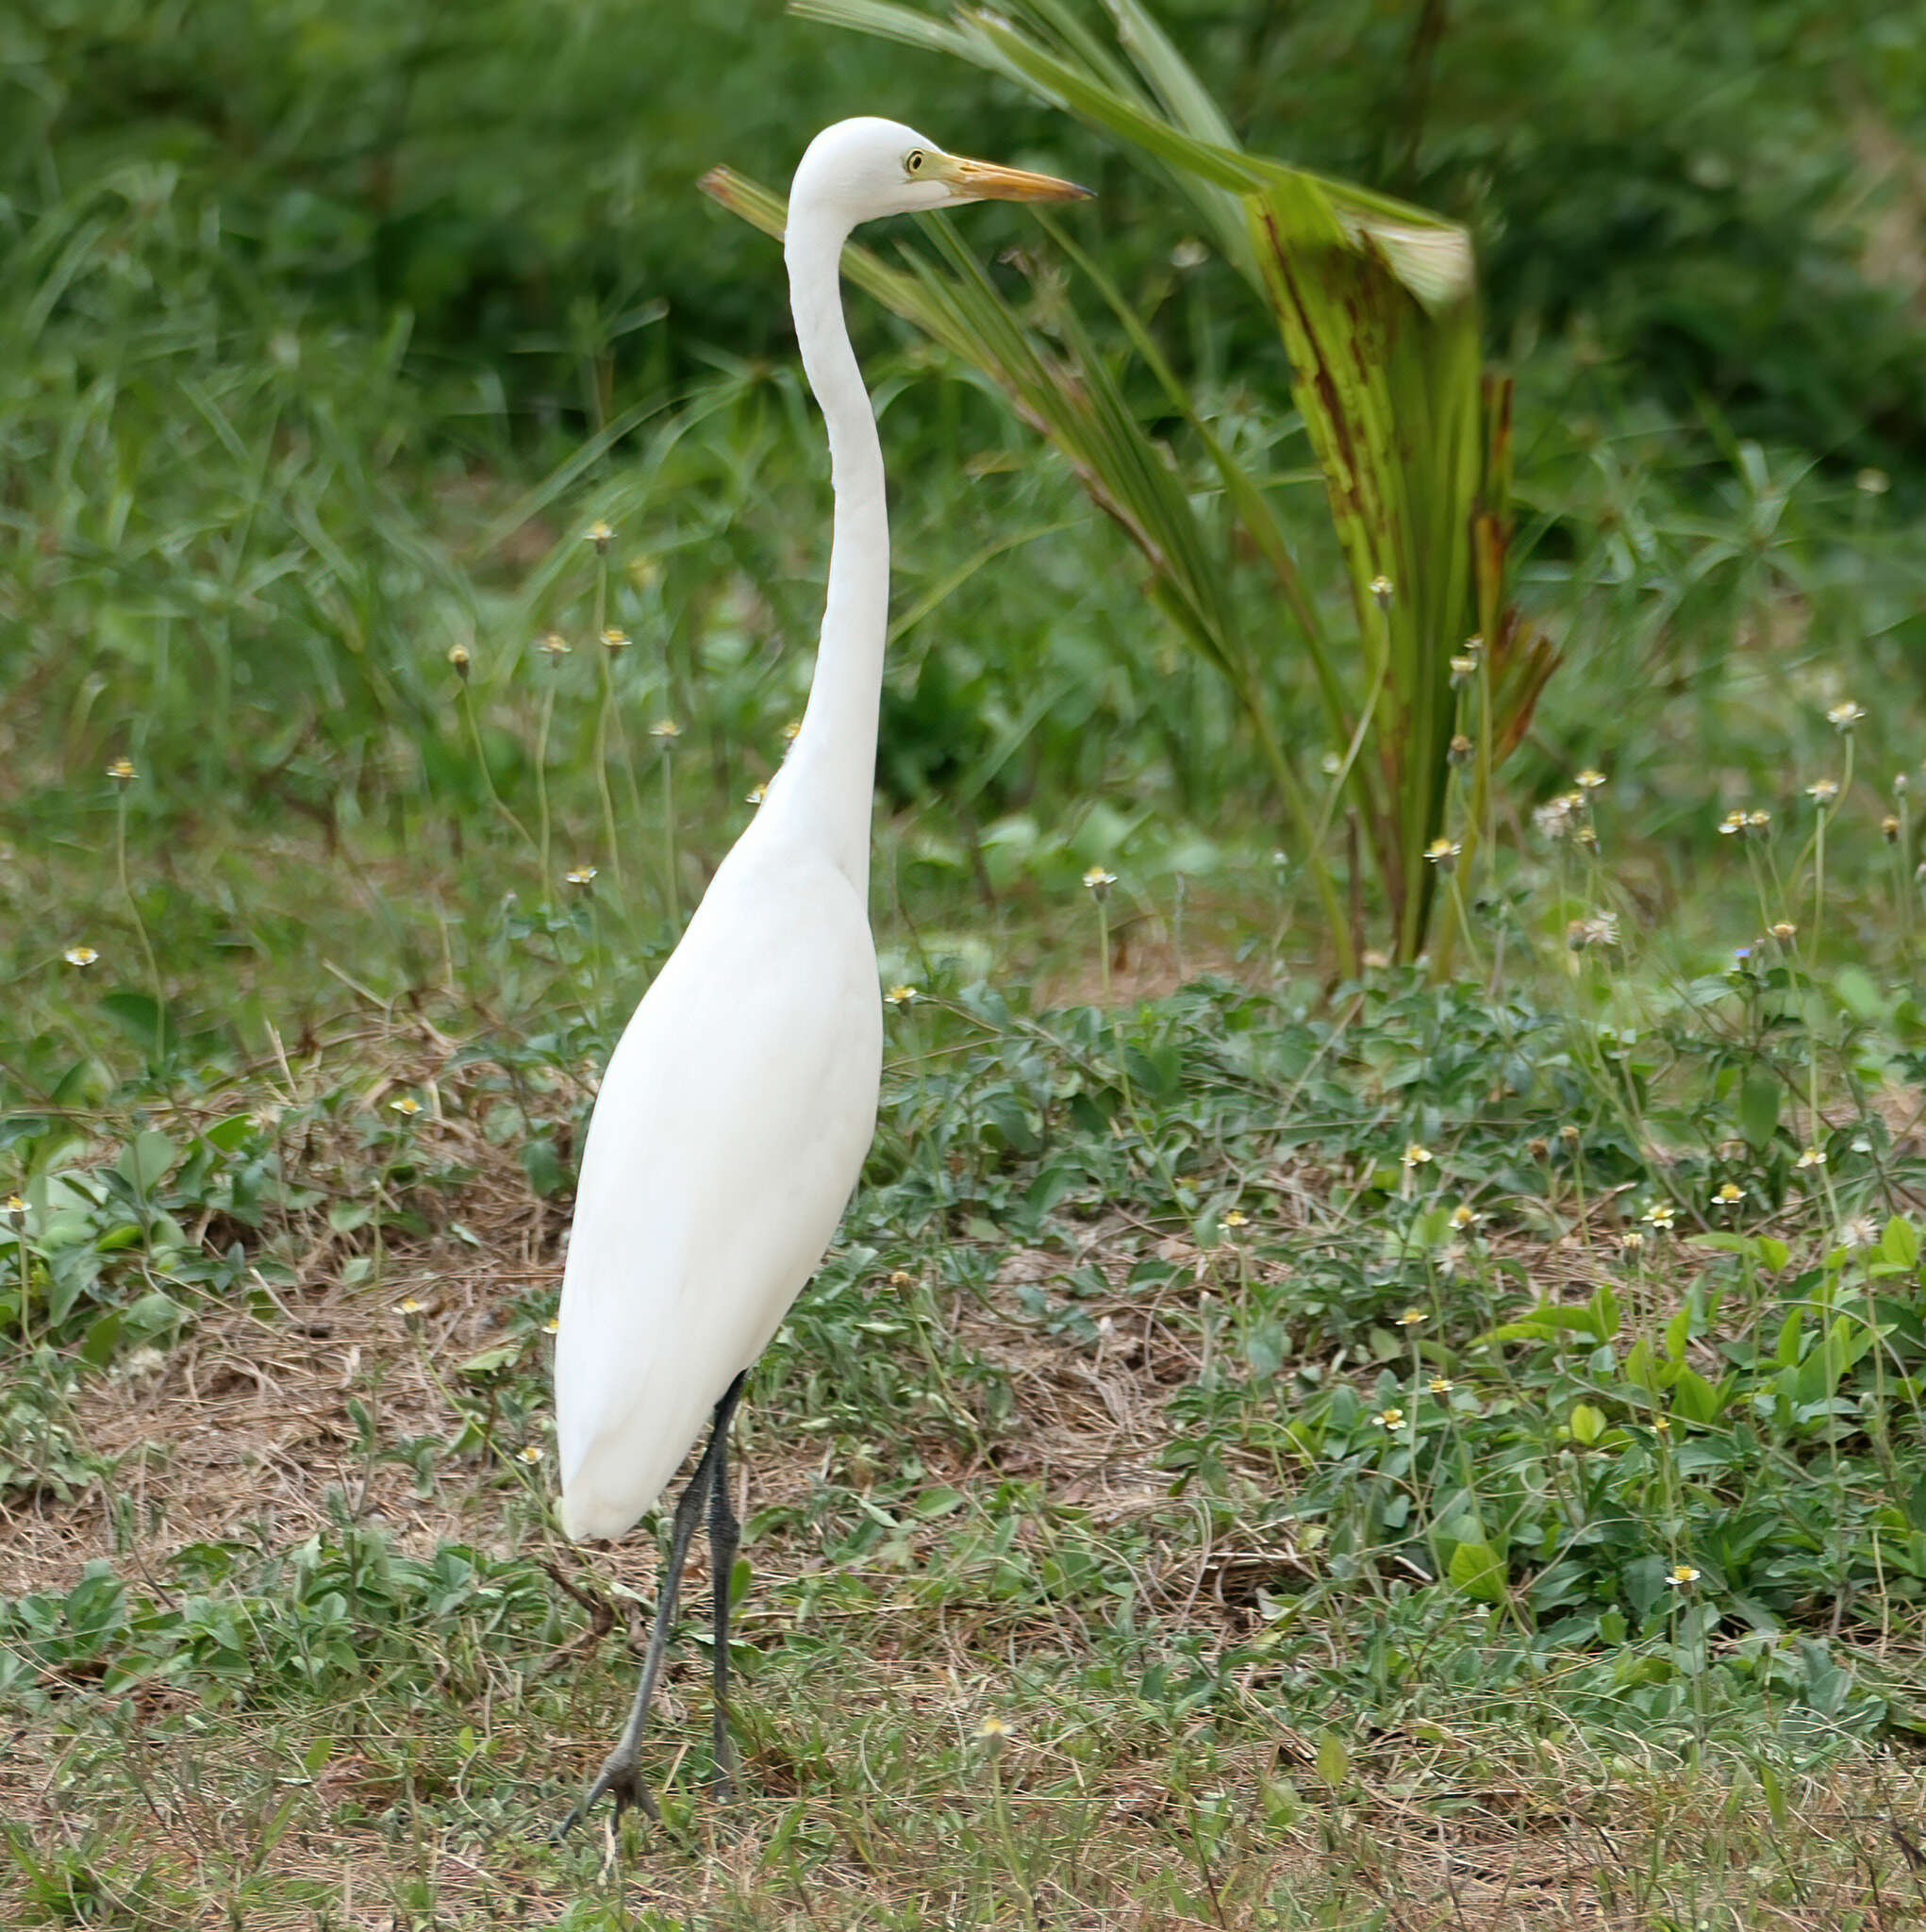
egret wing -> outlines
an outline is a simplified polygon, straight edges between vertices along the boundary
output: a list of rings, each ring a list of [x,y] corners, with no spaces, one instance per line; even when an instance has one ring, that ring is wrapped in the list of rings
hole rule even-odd
[[[730,1381],[756,1358],[822,1257],[855,1181],[874,1129],[882,1027],[873,951],[864,909],[851,884],[831,867],[805,862],[723,868],[685,938],[624,1031],[602,1085],[585,1148],[557,1337],[556,1394],[565,1532],[573,1537],[619,1536],[658,1497]]]

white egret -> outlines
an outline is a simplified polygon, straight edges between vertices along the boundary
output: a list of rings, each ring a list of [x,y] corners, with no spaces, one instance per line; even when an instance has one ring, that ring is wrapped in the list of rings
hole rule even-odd
[[[707,1503],[714,1596],[714,1751],[717,1783],[728,1790],[726,1610],[739,1528],[728,1497],[725,1436],[745,1375],[820,1261],[854,1187],[875,1127],[882,1044],[879,980],[867,908],[872,809],[888,588],[888,535],[879,432],[842,318],[838,266],[844,240],[861,221],[983,199],[1050,201],[1086,198],[1088,191],[1051,177],[955,157],[896,122],[861,117],[824,129],[802,157],[790,192],[785,250],[799,351],[828,431],[835,508],[826,602],[812,688],[798,736],[752,823],[720,867],[683,938],[636,1011],[608,1065],[587,1136],[561,1302],[555,1373],[564,1530],[572,1539],[620,1537],[656,1502],[707,1420],[711,1437],[676,1507],[642,1681],[620,1739],[562,1828],[565,1832],[604,1796],[656,1813],[639,1769],[639,1748],[675,1608],[688,1545]]]

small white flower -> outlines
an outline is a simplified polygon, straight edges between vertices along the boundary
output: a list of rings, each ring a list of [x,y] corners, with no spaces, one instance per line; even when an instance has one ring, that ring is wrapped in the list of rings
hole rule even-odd
[[[1835,1237],[1838,1246],[1851,1250],[1867,1249],[1876,1245],[1880,1239],[1880,1229],[1872,1218],[1863,1213],[1848,1218],[1840,1226]]]

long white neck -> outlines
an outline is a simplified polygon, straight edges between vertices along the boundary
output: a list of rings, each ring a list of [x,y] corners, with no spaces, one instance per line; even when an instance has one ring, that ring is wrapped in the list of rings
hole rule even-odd
[[[800,352],[809,382],[824,418],[831,456],[834,522],[826,602],[813,682],[802,726],[765,809],[778,808],[791,829],[821,843],[831,859],[867,898],[877,733],[888,603],[888,533],[882,452],[873,412],[847,332],[840,303],[839,258],[848,228],[837,215],[791,203],[785,250]]]

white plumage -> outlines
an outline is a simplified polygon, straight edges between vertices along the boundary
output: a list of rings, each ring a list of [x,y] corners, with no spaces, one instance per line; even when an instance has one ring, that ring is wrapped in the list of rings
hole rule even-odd
[[[620,1536],[656,1500],[733,1377],[755,1360],[822,1257],[855,1183],[873,1130],[881,1056],[881,1005],[869,923],[855,886],[809,845],[761,818],[724,861],[680,945],[625,1031],[608,1068],[585,1154],[556,1353],[563,1531],[573,1538]]]

